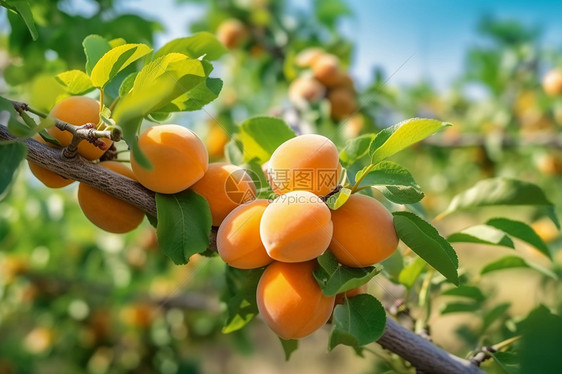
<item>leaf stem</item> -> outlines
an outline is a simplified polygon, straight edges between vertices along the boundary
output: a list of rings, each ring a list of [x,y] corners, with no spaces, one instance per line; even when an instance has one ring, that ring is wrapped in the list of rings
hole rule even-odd
[[[375,165],[376,164],[370,164],[365,170],[359,179],[357,180],[356,181],[351,190],[351,192],[352,194],[358,191],[360,183],[361,183],[364,178],[372,169]]]

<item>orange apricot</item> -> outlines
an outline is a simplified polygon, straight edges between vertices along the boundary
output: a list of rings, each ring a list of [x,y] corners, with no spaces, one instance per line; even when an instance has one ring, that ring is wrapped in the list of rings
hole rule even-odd
[[[313,73],[315,78],[321,83],[327,87],[332,87],[338,85],[342,80],[342,73],[340,70],[340,62],[338,58],[334,55],[330,54],[324,54],[315,59],[312,68]]]
[[[213,121],[210,126],[208,134],[206,140],[206,145],[208,153],[211,158],[219,159],[224,157],[224,146],[229,142],[229,137],[225,130],[219,125]]]
[[[264,211],[260,225],[260,233],[262,241],[270,257],[278,261],[293,263],[311,260],[321,255],[328,248],[333,232],[330,210],[322,200],[312,193],[307,191],[294,191],[277,197]]]
[[[342,207],[332,212],[333,236],[329,248],[341,264],[352,267],[366,267],[382,261],[390,256],[396,249],[398,245],[398,238],[394,227],[392,214],[378,201],[368,196],[359,194],[353,194]]]
[[[72,96],[59,101],[51,110],[50,115],[57,119],[68,123],[75,126],[81,126],[90,123],[96,126],[99,121],[99,114],[100,106],[99,102],[91,98],[83,96]],[[104,149],[99,148],[86,140],[82,140],[78,146],[78,153],[88,160],[95,160],[100,158],[112,144],[112,140],[105,138],[100,139],[105,143]],[[55,126],[48,128],[48,132],[60,142],[62,146],[66,146],[72,141],[72,135],[70,132],[61,130]]]
[[[85,216],[93,223],[97,226],[106,231],[114,233],[123,233],[128,232],[136,228],[142,221],[144,217],[144,212],[140,209],[132,205],[105,193],[96,188],[84,183],[80,183],[78,190],[78,202]],[[103,161],[99,165],[124,176],[131,179],[135,179],[133,172],[126,166],[122,163],[115,161]]]
[[[211,212],[213,226],[219,226],[228,214],[240,205],[256,199],[256,188],[251,178],[245,170],[235,165],[224,163],[212,163],[208,165],[208,170],[200,180],[192,186],[192,190],[205,197],[209,204]]]
[[[547,95],[552,96],[557,96],[562,94],[562,70],[558,69],[555,69],[550,71],[543,77],[542,84],[544,90]]]
[[[336,120],[342,120],[348,117],[354,113],[357,108],[355,99],[352,92],[345,88],[337,88],[330,91],[328,95],[328,99],[330,103],[331,117]]]
[[[313,66],[316,61],[326,53],[320,48],[315,47],[311,47],[303,50],[298,53],[295,57],[295,62],[298,67],[305,68]]]
[[[365,284],[358,287],[348,290],[348,291],[337,294],[335,300],[335,305],[343,305],[344,303],[345,298],[351,298],[360,294],[363,294],[368,293],[368,289],[367,284]]]
[[[324,136],[313,134],[308,134],[295,137],[283,143],[274,151],[269,162],[268,171],[268,177],[272,188],[278,195],[296,190],[302,190],[309,191],[319,196],[324,196],[331,192],[338,184],[341,172],[341,166],[339,162],[339,155],[336,147],[332,141]]]
[[[74,182],[74,180],[65,178],[60,175],[45,168],[31,161],[28,161],[29,168],[33,175],[39,180],[46,186],[50,188],[61,188],[66,186]],[[38,141],[51,147],[55,148],[56,146],[43,140],[41,136],[37,134],[32,138]]]
[[[268,326],[283,339],[298,339],[309,335],[323,326],[329,320],[334,304],[335,296],[328,297],[324,295],[313,274],[316,265],[316,261],[301,262],[292,264],[276,262],[269,265],[260,278],[257,289],[256,298],[259,312]]]
[[[291,101],[296,102],[300,102],[304,101],[309,102],[316,102],[320,100],[325,94],[325,87],[315,79],[311,77],[301,76],[293,81],[290,85],[288,94]]]
[[[239,20],[234,18],[230,18],[222,22],[217,29],[216,34],[217,38],[223,45],[229,49],[235,48],[241,45],[247,37],[248,35],[245,25]]]
[[[258,199],[246,204],[239,206],[229,213],[220,225],[217,234],[217,250],[222,260],[233,267],[243,269],[250,269],[262,267],[274,261],[267,253],[260,236],[260,222],[263,214],[270,201],[264,199]]]
[[[150,127],[140,135],[138,142],[139,148],[151,163],[152,168],[146,169],[139,164],[131,151],[131,164],[135,177],[142,185],[151,190],[159,193],[172,194],[185,190],[203,177],[208,167],[208,155],[204,144],[198,136],[190,130],[178,125],[168,124]]]

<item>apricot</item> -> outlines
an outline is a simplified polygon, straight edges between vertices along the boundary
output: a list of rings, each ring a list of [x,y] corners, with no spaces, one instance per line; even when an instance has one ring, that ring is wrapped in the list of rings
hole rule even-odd
[[[309,102],[316,102],[320,100],[325,94],[325,87],[319,82],[315,79],[311,77],[301,76],[293,81],[290,85],[288,94],[291,101],[296,102],[300,102],[304,101]]]
[[[219,226],[228,214],[240,205],[256,199],[256,188],[251,178],[245,170],[235,165],[224,163],[212,163],[208,165],[208,170],[200,180],[192,186],[192,190],[203,196],[208,201],[211,212],[213,226]]]
[[[324,136],[313,134],[308,134],[295,137],[283,143],[274,151],[269,162],[268,171],[268,177],[272,188],[278,195],[296,190],[302,190],[311,192],[319,196],[324,196],[331,192],[338,184],[341,172],[341,166],[339,162],[339,155],[336,147],[332,141]]]
[[[333,236],[329,248],[341,264],[352,267],[366,267],[382,261],[390,256],[396,249],[398,245],[398,238],[394,227],[392,214],[378,201],[368,196],[353,193],[342,207],[332,212]]]
[[[546,74],[543,78],[542,83],[543,88],[546,94],[550,96],[557,96],[562,94],[562,70],[558,69],[553,69]]]
[[[31,161],[28,161],[29,168],[33,175],[39,180],[46,186],[50,188],[61,188],[66,186],[74,182],[74,180],[63,177]],[[37,134],[32,138],[39,142],[47,145],[51,147],[55,148],[56,146],[43,140],[41,136]]]
[[[241,45],[247,37],[248,33],[246,28],[244,24],[239,20],[234,18],[230,18],[222,22],[218,27],[216,33],[217,38],[223,45],[229,49],[233,49]]]
[[[322,200],[312,193],[307,191],[293,191],[278,197],[264,210],[260,225],[260,233],[262,241],[269,256],[275,260],[290,263],[307,261],[315,258],[325,252],[330,242],[333,230],[330,210]]]
[[[340,293],[335,296],[335,305],[343,305],[344,303],[345,298],[351,298],[360,294],[363,294],[368,293],[368,289],[367,284],[365,284],[358,287],[349,290],[345,292]]]
[[[123,233],[128,232],[136,228],[142,221],[144,217],[144,212],[130,204],[107,194],[85,183],[80,183],[78,190],[78,202],[84,214],[90,221],[103,230],[114,233]],[[133,173],[128,167],[121,163],[116,161],[103,161],[99,165],[124,176],[131,179],[136,179]]]
[[[328,95],[328,99],[330,103],[330,114],[332,118],[339,121],[345,119],[350,116],[356,111],[357,107],[353,92],[352,92],[345,88],[337,88],[330,91]]]
[[[311,66],[315,78],[321,83],[327,87],[337,86],[342,80],[342,73],[340,70],[340,62],[338,58],[334,55],[330,54],[324,54],[315,59],[313,65]]]
[[[223,261],[233,267],[243,269],[250,269],[262,267],[274,261],[267,253],[260,236],[260,222],[265,209],[269,205],[269,201],[265,199],[258,199],[246,204],[239,206],[227,215],[219,227],[217,235],[217,249],[219,254]]]
[[[216,159],[224,157],[224,148],[229,141],[229,137],[225,130],[219,125],[213,121],[210,126],[208,134],[206,140],[206,145],[209,156]]]
[[[169,124],[150,127],[140,135],[138,142],[138,146],[151,163],[151,168],[147,169],[139,165],[131,151],[131,164],[135,177],[142,185],[151,190],[159,193],[172,194],[185,190],[203,177],[208,167],[208,155],[204,144],[198,136],[190,130],[178,125]]]
[[[51,110],[50,115],[59,120],[66,122],[75,126],[81,126],[90,123],[97,125],[100,121],[99,116],[100,106],[99,102],[91,98],[83,96],[72,96],[59,101]],[[105,143],[105,148],[102,149],[85,140],[81,141],[78,146],[78,153],[85,158],[89,160],[96,160],[100,158],[112,144],[112,140],[105,138],[100,139]],[[72,135],[70,132],[61,130],[55,126],[48,128],[48,132],[60,142],[62,146],[66,146],[72,141]]]
[[[309,261],[300,263],[291,264],[279,262],[274,262],[266,268],[259,281],[256,296],[259,312],[268,326],[283,339],[298,339],[309,335],[323,326],[329,319],[334,306],[335,296],[328,297],[324,295],[313,274],[317,261]]]
[[[303,50],[298,53],[295,57],[295,63],[298,67],[305,68],[311,67],[321,56],[326,53],[321,49],[316,47],[311,47]]]

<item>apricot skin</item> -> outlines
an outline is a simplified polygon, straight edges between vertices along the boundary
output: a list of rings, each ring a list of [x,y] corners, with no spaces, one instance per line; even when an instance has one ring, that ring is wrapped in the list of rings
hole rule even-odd
[[[229,141],[229,137],[225,130],[219,125],[214,122],[210,126],[208,134],[206,140],[206,145],[209,155],[213,159],[219,159],[224,157],[224,148]]]
[[[60,120],[76,126],[81,126],[85,124],[90,123],[97,125],[99,121],[99,114],[100,106],[99,102],[92,98],[81,96],[72,96],[59,101],[51,110],[50,115]],[[101,157],[113,143],[110,139],[104,138],[100,138],[105,144],[104,150],[83,139],[78,146],[78,153],[85,158],[89,160],[95,160]],[[48,128],[48,132],[60,142],[62,146],[66,146],[72,141],[72,134],[67,131],[62,131],[55,126]]]
[[[315,78],[321,83],[327,87],[332,87],[338,85],[342,80],[342,73],[339,67],[339,60],[336,56],[329,54],[325,54],[315,59],[312,66],[312,70]]]
[[[269,256],[278,261],[291,263],[308,261],[315,258],[324,253],[330,242],[333,232],[330,209],[315,195],[306,191],[294,191],[280,196],[265,209],[260,225],[260,236]]]
[[[347,89],[343,88],[338,88],[331,91],[328,95],[328,99],[330,103],[331,115],[332,118],[339,121],[345,119],[350,116],[355,112],[357,108],[355,100],[352,92]]]
[[[192,190],[205,197],[209,204],[211,212],[213,226],[219,226],[229,213],[242,204],[254,200],[256,195],[256,188],[250,176],[241,168],[235,165],[224,163],[212,163],[208,165],[208,170],[200,180],[192,186]]]
[[[309,102],[316,102],[320,100],[325,94],[325,87],[313,78],[309,77],[299,77],[292,82],[289,88],[289,98],[294,102],[300,102],[304,101]]]
[[[259,311],[267,325],[278,335],[284,339],[298,339],[309,335],[323,326],[329,320],[334,304],[335,296],[329,297],[325,296],[313,275],[316,264],[316,260],[300,263],[290,264],[279,262],[274,262],[268,266],[262,275],[258,284],[256,297]]]
[[[546,94],[550,96],[557,96],[562,94],[562,71],[558,69],[555,69],[548,72],[544,77],[542,81],[543,88]]]
[[[50,188],[61,188],[66,186],[74,182],[74,180],[65,178],[31,161],[28,161],[29,168],[33,175],[39,180],[46,186]],[[41,136],[37,135],[32,138],[38,141],[51,147],[55,147],[55,145],[45,142]]]
[[[229,49],[233,49],[241,45],[247,36],[247,31],[245,26],[242,22],[235,18],[231,18],[224,21],[218,27],[216,32],[217,38],[225,47]]]
[[[80,183],[78,190],[78,202],[85,216],[93,223],[97,226],[106,231],[114,233],[123,233],[128,232],[136,228],[142,221],[144,217],[144,212],[130,204],[107,194],[85,183]],[[133,173],[128,167],[121,163],[116,161],[103,161],[99,165],[131,179],[135,179]]]
[[[324,196],[331,192],[337,186],[341,172],[341,167],[339,163],[339,155],[336,147],[333,142],[324,136],[313,134],[307,134],[290,139],[279,146],[272,155],[268,167],[268,177],[272,188],[278,195],[296,190],[302,190],[309,191],[319,196]]]
[[[398,238],[394,227],[392,214],[378,201],[368,196],[357,194],[353,194],[342,207],[332,212],[332,220],[334,228],[333,237],[329,248],[341,264],[352,267],[366,267],[382,261],[390,256],[396,250],[398,243]]]
[[[274,261],[268,255],[261,240],[259,227],[263,213],[270,202],[265,199],[259,199],[237,207],[225,218],[218,229],[217,238],[217,249],[221,259],[231,266],[240,269],[252,269],[262,267]]]
[[[196,182],[203,177],[208,167],[208,156],[207,151],[203,143],[197,135],[190,130],[178,125],[169,124],[154,126],[143,132],[138,141],[139,148],[150,161],[152,168],[146,169],[139,165],[131,151],[131,165],[136,179],[147,188],[158,193],[171,194],[182,191],[190,187]]]

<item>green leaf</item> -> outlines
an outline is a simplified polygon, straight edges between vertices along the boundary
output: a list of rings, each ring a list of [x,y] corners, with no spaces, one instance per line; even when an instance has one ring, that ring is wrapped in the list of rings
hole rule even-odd
[[[19,121],[20,117],[18,113],[15,109],[13,104],[8,100],[0,96],[0,125],[5,125],[13,135],[17,137],[28,137],[33,135],[34,129],[27,126],[26,124]]]
[[[353,139],[348,140],[344,149],[340,153],[340,159],[345,168],[346,167],[352,164],[364,156],[368,153],[370,144],[373,140],[375,138],[375,134],[365,134],[357,137]]]
[[[207,200],[203,197],[191,190],[187,190],[173,195],[156,194],[157,216],[158,223],[157,228],[157,236],[159,245],[163,252],[176,264],[186,264],[191,256],[194,254],[203,252],[208,248],[212,222],[210,210]]]
[[[343,187],[340,191],[333,195],[329,197],[326,203],[331,210],[336,210],[343,206],[347,200],[348,200],[351,195],[351,189]]]
[[[25,23],[34,41],[38,39],[38,34],[33,17],[29,1],[27,0],[8,0],[8,2],[3,1],[2,5],[16,12]]]
[[[523,222],[512,220],[505,218],[494,218],[487,221],[486,224],[496,228],[533,246],[550,259],[552,259],[549,249],[540,237],[536,233],[532,227]]]
[[[338,19],[343,16],[352,14],[348,6],[345,1],[341,0],[316,0],[314,3],[315,14],[317,19],[328,27],[330,28],[334,28]]]
[[[280,338],[279,339],[282,345],[285,355],[285,360],[289,362],[290,356],[291,358],[292,353],[298,349],[298,340],[294,339],[287,340]]]
[[[399,283],[403,285],[409,289],[413,286],[426,267],[427,263],[421,258],[416,258],[414,261],[400,271],[398,278]]]
[[[91,81],[89,76],[85,73],[79,70],[71,70],[58,74],[55,78],[64,88],[66,92],[72,95],[82,95],[94,89]]]
[[[384,331],[386,322],[386,314],[383,306],[376,298],[368,294],[361,294],[349,299],[345,299],[344,304],[336,306],[333,313],[332,328],[329,340],[329,351],[340,344],[351,346],[357,349],[364,345],[377,341],[382,335]]]
[[[262,164],[268,161],[274,151],[284,142],[296,136],[293,131],[282,119],[271,117],[255,117],[247,120],[240,125],[240,141],[242,142],[245,162],[257,157]]]
[[[194,111],[200,109],[217,98],[222,88],[223,84],[222,80],[218,78],[208,78],[189,91],[176,98],[169,104],[158,110],[161,112],[175,112]]]
[[[483,267],[480,273],[483,275],[491,272],[500,270],[516,268],[527,268],[536,270],[545,275],[554,279],[558,279],[557,275],[548,269],[542,267],[536,264],[531,263],[520,257],[516,256],[506,256],[490,263]]]
[[[27,149],[22,143],[14,142],[7,143],[5,142],[0,142],[0,160],[3,160],[0,164],[0,199],[5,196],[5,193],[11,183],[14,176],[15,172],[26,155]]]
[[[503,303],[496,306],[487,312],[484,316],[482,320],[481,335],[496,321],[503,316],[504,316],[507,311],[510,307],[511,303]]]
[[[480,302],[484,301],[486,298],[482,292],[478,287],[472,286],[463,285],[458,287],[449,289],[441,293],[441,295],[448,296],[455,296],[467,298],[471,299],[475,301]]]
[[[167,55],[148,64],[137,74],[132,88],[120,101],[114,112],[113,116],[118,126],[123,130],[123,137],[131,149],[136,160],[143,167],[150,168],[150,163],[144,156],[137,146],[137,134],[143,117],[152,112],[157,111],[172,100],[193,88],[204,80],[206,76],[205,68],[201,61],[188,58],[184,55],[176,53]]]
[[[480,309],[481,305],[478,303],[449,303],[444,306],[441,311],[441,315],[454,313],[458,313],[467,312],[472,313]]]
[[[138,73],[136,72],[130,74],[124,79],[119,88],[119,96],[122,97],[129,93],[133,86]]]
[[[477,225],[468,228],[456,233],[451,234],[447,239],[450,242],[457,242],[472,243],[492,245],[509,247],[510,248],[514,248],[514,244],[510,237],[508,236],[502,231],[490,226],[484,225]]]
[[[541,188],[532,183],[510,178],[500,177],[480,181],[473,187],[457,195],[452,199],[450,204],[446,211],[439,216],[443,216],[456,211],[468,209],[492,206],[506,205],[510,206],[515,205],[546,206],[549,210],[549,216],[559,229],[560,227],[557,217],[553,209],[553,205],[547,198]]]
[[[88,36],[84,39],[82,43],[86,57],[85,71],[89,75],[91,74],[92,70],[96,64],[106,53],[112,49],[112,47],[108,41],[104,38],[98,35],[93,34]]]
[[[445,127],[450,126],[450,124],[435,120],[429,119],[414,118],[402,122],[382,130],[378,134],[371,144],[369,152],[373,165],[420,141],[433,134]]]
[[[189,57],[196,59],[204,55],[206,60],[216,60],[229,51],[220,43],[214,35],[208,32],[200,32],[191,36],[172,40],[166,44],[154,54],[153,60],[170,53],[181,53],[186,55]]]
[[[332,296],[356,288],[368,282],[369,280],[382,271],[382,266],[373,266],[362,268],[352,268],[338,264],[337,260],[331,252],[327,251],[317,259],[320,266],[318,266],[313,273],[325,296]]]
[[[401,272],[404,267],[404,262],[403,257],[400,251],[396,250],[390,257],[386,259],[381,263],[383,266],[383,271],[386,276],[394,283],[398,283],[399,276]]]
[[[242,149],[242,145],[237,139],[233,138],[225,145],[225,157],[228,162],[235,165],[239,165],[244,163],[244,157]]]
[[[225,277],[226,279],[226,286],[221,298],[226,304],[226,317],[222,332],[226,334],[239,330],[252,320],[258,313],[258,309],[256,299],[256,291],[259,280],[265,268],[247,270],[237,269],[226,265]]]
[[[96,63],[91,72],[91,79],[92,83],[95,87],[102,88],[118,73],[129,65],[151,52],[151,48],[144,44],[125,44],[112,49],[103,55]]]
[[[408,170],[396,163],[389,161],[383,161],[374,166],[369,165],[357,173],[355,179],[361,181],[359,187],[369,186],[378,187],[387,199],[399,204],[412,204],[421,200],[424,196],[423,192]]]
[[[44,129],[38,132],[38,133],[42,138],[45,142],[53,144],[59,147],[62,147],[61,143],[54,137]]]
[[[451,246],[437,231],[434,227],[413,213],[407,212],[394,212],[394,224],[399,238],[411,249],[433,267],[447,278],[451,282],[457,285],[459,284],[457,269],[458,269],[458,259],[454,250]]]

